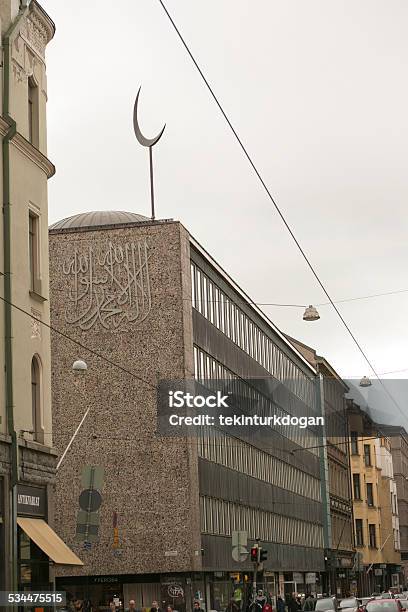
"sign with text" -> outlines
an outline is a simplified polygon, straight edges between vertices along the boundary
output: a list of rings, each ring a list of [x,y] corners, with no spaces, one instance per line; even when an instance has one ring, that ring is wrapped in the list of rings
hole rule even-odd
[[[34,516],[39,517],[46,517],[46,492],[45,488],[31,486],[20,484],[17,487],[17,511],[18,515]]]

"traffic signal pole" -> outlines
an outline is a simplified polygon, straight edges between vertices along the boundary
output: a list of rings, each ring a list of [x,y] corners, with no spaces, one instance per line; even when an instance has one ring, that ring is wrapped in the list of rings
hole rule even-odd
[[[263,566],[263,561],[267,560],[268,551],[259,546],[259,539],[257,539],[257,544],[251,548],[251,560],[254,564],[253,579],[253,605],[256,601],[257,585],[257,575],[258,571],[262,570]]]

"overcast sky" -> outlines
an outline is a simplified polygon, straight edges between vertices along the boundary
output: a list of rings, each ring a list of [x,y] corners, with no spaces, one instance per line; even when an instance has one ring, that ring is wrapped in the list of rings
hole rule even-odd
[[[336,300],[407,288],[408,239],[408,90],[406,72],[408,61],[408,3],[404,0],[193,0],[166,0],[169,9],[290,224],[332,297]],[[127,210],[149,215],[148,153],[134,139],[131,110],[138,87],[141,83],[140,119],[144,133],[153,137],[166,121],[165,135],[155,149],[156,201],[157,217],[179,219],[255,301],[308,304],[327,301],[273,208],[186,53],[157,0],[102,0],[98,2],[42,0],[42,4],[56,23],[57,33],[48,48],[48,129],[49,157],[57,166],[57,174],[49,183],[50,222],[82,211],[108,209]],[[408,368],[408,293],[338,305],[342,313],[379,373]],[[302,309],[263,307],[269,316],[284,331],[318,349],[344,377],[370,375],[369,369],[329,305],[320,307],[321,321],[309,323],[302,322]]]

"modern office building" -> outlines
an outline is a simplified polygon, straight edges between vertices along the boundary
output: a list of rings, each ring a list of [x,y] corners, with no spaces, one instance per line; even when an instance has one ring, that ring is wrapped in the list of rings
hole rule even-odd
[[[54,23],[36,1],[20,3],[16,0],[0,0],[0,23],[2,42],[2,74],[0,131],[2,139],[2,173],[0,178],[3,202],[3,213],[0,218],[2,245],[0,260],[2,299],[0,303],[0,369],[4,373],[0,379],[1,394],[0,413],[0,590],[25,590],[48,589],[53,580],[53,564],[60,562],[81,563],[66,547],[52,529],[53,487],[57,454],[52,449],[52,434],[50,374],[51,366],[49,329],[42,324],[49,324],[48,258],[48,226],[47,181],[54,173],[54,167],[47,157],[46,134],[46,110],[47,92],[45,50],[54,33]]]
[[[292,342],[323,378],[321,391],[326,419],[327,465],[327,479],[321,483],[328,490],[324,497],[327,501],[327,510],[324,514],[327,519],[327,539],[325,546],[326,571],[324,578],[323,591],[340,595],[349,592],[356,592],[357,588],[355,568],[355,551],[354,547],[350,467],[350,461],[348,445],[348,428],[345,395],[348,391],[348,387],[327,360],[317,354],[316,350],[293,338],[288,337]]]
[[[367,411],[363,411],[353,400],[347,400],[349,421],[353,500],[353,506],[355,525],[355,544],[359,559],[359,594],[367,594],[384,591],[389,588],[402,586],[397,489],[394,477],[390,438],[382,432],[381,426],[373,422]]]
[[[53,423],[56,446],[61,456],[86,412],[90,410],[61,465],[57,480],[56,524],[66,540],[84,562],[84,567],[60,569],[57,584],[72,595],[92,600],[94,610],[114,599],[122,602],[134,597],[137,607],[150,606],[153,598],[184,612],[195,598],[209,609],[224,610],[234,592],[236,600],[244,599],[253,566],[245,552],[258,538],[269,554],[258,580],[274,596],[278,593],[320,591],[321,574],[325,570],[321,486],[320,436],[315,430],[272,426],[267,436],[222,432],[214,435],[204,427],[196,437],[167,437],[157,432],[157,388],[160,380],[195,379],[206,387],[212,379],[227,381],[259,414],[312,415],[321,413],[317,396],[316,370],[178,221],[154,221],[130,212],[90,212],[62,220],[50,227],[51,322],[59,333],[52,333]],[[79,357],[89,366],[85,375],[77,385],[70,366]],[[91,491],[96,501],[93,511],[83,511],[83,498]]]

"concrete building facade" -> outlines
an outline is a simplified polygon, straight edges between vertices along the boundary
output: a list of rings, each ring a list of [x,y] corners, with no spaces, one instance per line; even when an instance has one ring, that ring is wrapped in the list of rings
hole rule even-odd
[[[72,594],[91,599],[96,610],[114,599],[122,602],[135,597],[138,607],[149,606],[154,599],[184,612],[195,598],[209,609],[225,610],[231,596],[244,598],[253,567],[249,559],[233,560],[233,532],[245,532],[247,549],[259,538],[269,554],[259,579],[271,594],[319,590],[320,572],[325,570],[320,474],[319,441],[314,431],[271,430],[267,444],[247,435],[225,435],[214,439],[204,428],[198,437],[165,437],[157,434],[157,387],[159,380],[194,379],[204,384],[210,379],[228,380],[265,410],[278,409],[288,413],[317,412],[316,371],[177,221],[153,221],[131,213],[85,213],[59,222],[50,227],[50,262],[52,325],[62,333],[52,333],[54,440],[61,455],[88,407],[91,411],[60,468],[57,483],[56,522],[61,533],[84,562],[84,567],[59,570],[58,584]],[[80,498],[90,470],[98,474],[100,502],[89,543],[81,534]],[[86,376],[77,384],[70,373],[71,363],[80,356],[89,364]]]

